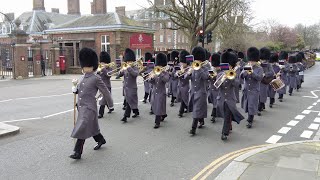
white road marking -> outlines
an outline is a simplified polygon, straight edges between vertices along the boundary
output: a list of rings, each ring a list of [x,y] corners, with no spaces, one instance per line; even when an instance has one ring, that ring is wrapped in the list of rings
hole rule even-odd
[[[72,111],[75,109],[71,109],[66,111],[65,111],[53,114],[49,115],[43,117],[44,119],[55,116],[62,114],[64,114]]]
[[[295,118],[295,119],[300,120],[304,119],[305,116],[303,115],[297,115]]]
[[[4,102],[8,102],[14,100],[12,99],[6,99],[8,100],[4,100],[0,101],[0,103]]]
[[[292,120],[288,123],[286,124],[289,126],[295,126],[300,122],[298,121]]]
[[[314,119],[314,122],[319,123],[320,123],[320,117],[319,119],[318,117]]]
[[[320,98],[319,100],[316,102],[320,102]]]
[[[308,110],[313,108],[313,106],[310,106],[307,108]]]
[[[313,99],[319,98],[317,94],[314,92],[316,92],[320,91],[320,90],[314,90],[309,92],[314,96],[302,96],[304,97],[311,98],[315,98]]]
[[[37,120],[41,119],[41,117],[37,117],[35,118],[31,118],[23,119],[13,120],[7,121],[3,121],[3,123],[7,123],[16,122],[26,121]]]
[[[311,135],[312,137],[313,131],[309,131],[305,130],[300,136],[300,137],[310,139]]]
[[[273,135],[265,142],[267,143],[274,144],[278,142],[282,137],[282,136],[277,135]]]
[[[301,113],[304,114],[310,114],[311,112],[311,110],[305,110]]]
[[[278,132],[278,133],[282,134],[286,134],[292,129],[290,127],[282,127]]]
[[[308,128],[314,130],[318,130],[319,128],[319,124],[312,123]]]
[[[316,103],[311,104],[314,106],[315,106],[318,104]]]

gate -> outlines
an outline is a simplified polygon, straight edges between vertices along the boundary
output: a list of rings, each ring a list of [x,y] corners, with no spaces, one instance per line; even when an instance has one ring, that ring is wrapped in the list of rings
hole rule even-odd
[[[0,79],[11,78],[13,78],[13,74],[14,66],[13,61],[14,47],[10,44],[0,44]]]

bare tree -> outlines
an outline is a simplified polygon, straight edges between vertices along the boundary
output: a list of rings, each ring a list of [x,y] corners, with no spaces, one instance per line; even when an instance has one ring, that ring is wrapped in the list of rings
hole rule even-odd
[[[203,4],[203,0],[168,0],[170,5],[162,6],[156,6],[149,0],[147,1],[152,5],[156,12],[161,12],[169,16],[170,20],[176,25],[170,29],[182,30],[189,39],[190,45],[190,49],[198,44],[197,36],[202,27]],[[207,32],[215,30],[219,23],[222,17],[235,12],[238,8],[243,6],[244,2],[246,2],[249,0],[207,0],[206,5],[206,13],[204,34],[208,33]]]

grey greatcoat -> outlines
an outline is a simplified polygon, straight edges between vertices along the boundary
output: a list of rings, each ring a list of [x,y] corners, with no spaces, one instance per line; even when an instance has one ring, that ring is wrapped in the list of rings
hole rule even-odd
[[[186,73],[185,78],[191,78],[191,83],[190,96],[189,107],[192,108],[192,114],[193,118],[206,118],[207,116],[207,81],[209,78],[209,74],[208,70],[205,67],[201,67],[199,70],[195,71],[189,75],[187,74]]]
[[[78,108],[78,114],[77,121],[73,130],[71,137],[79,139],[86,139],[96,135],[100,133],[100,130],[98,122],[97,113],[97,104],[95,94],[96,96],[98,89],[106,99],[109,107],[113,107],[113,101],[110,93],[106,86],[101,79],[101,77],[93,73],[86,73],[82,78],[79,83],[77,87],[78,98],[77,102]]]
[[[288,75],[287,75],[289,70],[289,66],[287,65],[285,65],[283,69],[280,70],[280,78],[285,85],[286,86],[282,88],[276,93],[281,94],[286,94],[286,90],[289,83],[288,82]]]
[[[240,68],[237,69],[236,74],[235,86],[234,88],[235,94],[237,101],[236,99],[236,103],[240,103],[240,86],[239,88],[241,79],[240,76],[240,74],[242,70],[241,69],[241,65]]]
[[[151,85],[148,81],[144,81],[144,89],[145,93],[151,94],[150,93],[151,89]],[[146,71],[143,73],[147,73],[146,74],[151,72],[152,70],[153,72],[153,68],[149,67],[147,67]]]
[[[179,77],[177,78],[179,78],[177,100],[179,102],[183,101],[186,104],[184,105],[188,105],[189,101],[189,97],[190,83],[190,79],[186,78],[183,76]]]
[[[138,67],[128,67],[127,70],[121,71],[119,75],[120,75],[120,77],[124,76],[124,87],[123,85],[124,90],[124,94],[126,102],[130,105],[131,109],[138,109],[138,96],[137,89],[138,91],[137,84],[137,76],[139,75],[139,71]]]
[[[112,68],[103,68],[100,73],[101,74],[99,74],[102,80],[106,85],[108,89],[110,92],[111,93],[112,93],[111,88],[111,76],[108,76],[108,72],[111,72],[112,70]],[[106,97],[105,99],[104,97],[100,100],[99,105],[107,105]]]
[[[297,76],[297,84],[300,85],[301,85],[302,80],[304,79],[304,74],[303,76],[304,72],[304,69],[305,71],[304,65],[300,62],[299,62],[296,64],[298,69]]]
[[[214,85],[215,82],[217,78],[215,76],[214,78],[210,78],[209,81],[209,94],[210,94],[209,96],[211,100],[211,102],[213,106],[213,108],[217,108],[217,98],[219,91]],[[221,71],[216,72],[218,73]]]
[[[260,89],[260,84],[263,77],[263,71],[262,67],[258,66],[253,66],[253,73],[249,75],[246,70],[241,73],[241,78],[244,78],[244,87],[243,94],[241,102],[241,106],[245,111],[247,113],[250,115],[256,115],[258,110],[259,97]]]
[[[171,92],[173,97],[177,97],[178,91],[178,84],[179,80],[178,77],[175,76],[176,72],[177,71],[173,68],[172,72],[170,72],[170,82],[169,80],[170,86],[169,84],[170,92]]]
[[[264,103],[266,103],[268,95],[269,84],[265,84],[261,82],[260,87],[260,91],[259,102]],[[268,63],[266,67],[262,67],[265,75],[265,78],[272,78],[275,74],[273,70],[272,65]]]
[[[217,116],[220,117],[224,118],[225,112],[224,114],[225,106],[227,105],[232,114],[232,121],[234,121],[238,123],[239,124],[241,120],[245,119],[237,109],[236,104],[237,101],[235,93],[235,86],[239,86],[239,82],[235,82],[238,80],[230,80],[226,79],[223,84],[219,87],[219,93],[217,97]],[[222,72],[218,74],[217,78],[218,78],[226,73]]]
[[[276,90],[275,92],[271,85],[269,85],[268,94],[269,97],[271,98],[275,98]],[[278,74],[280,71],[280,67],[276,64],[272,64],[273,69],[275,74]]]
[[[289,88],[296,88],[297,86],[297,77],[296,72],[297,74],[298,69],[296,65],[296,64],[289,63],[288,66],[289,66],[288,77],[288,82]],[[290,68],[291,66],[292,68],[292,69]]]
[[[166,84],[169,80],[170,76],[168,72],[164,71],[158,76],[149,80],[149,81],[152,85],[151,101],[151,105],[153,113],[157,116],[161,116],[166,115],[166,88],[165,86]]]

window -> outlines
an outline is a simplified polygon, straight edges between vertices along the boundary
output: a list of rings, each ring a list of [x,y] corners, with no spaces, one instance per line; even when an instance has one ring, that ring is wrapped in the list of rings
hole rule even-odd
[[[171,41],[171,35],[168,35],[167,39],[168,37],[168,43],[171,43],[172,39]]]
[[[101,38],[101,51],[105,51],[109,53],[110,55],[110,37],[106,35],[102,35]]]
[[[163,12],[160,12],[159,15],[160,18],[164,17],[163,16]]]
[[[49,58],[49,54],[48,50],[45,50],[45,60],[48,60]]]
[[[160,35],[160,43],[163,43],[164,40],[163,35]]]
[[[145,12],[145,19],[148,19],[149,17],[149,12]]]
[[[178,35],[178,43],[182,42],[180,41],[181,35]]]
[[[2,34],[6,34],[7,32],[7,28],[4,24],[2,27]]]
[[[142,54],[141,53],[141,49],[136,49],[136,58],[139,59],[141,58]]]
[[[146,22],[145,27],[148,27],[150,25],[147,23]]]
[[[159,28],[162,29],[163,28],[163,24],[161,23],[159,23]]]
[[[185,38],[183,34],[182,39],[182,43],[184,43]]]
[[[156,42],[157,38],[156,37],[158,36],[154,35],[154,42]]]
[[[152,29],[156,29],[156,23],[153,23],[152,25]]]
[[[172,23],[170,22],[168,22],[168,28],[171,28]]]

